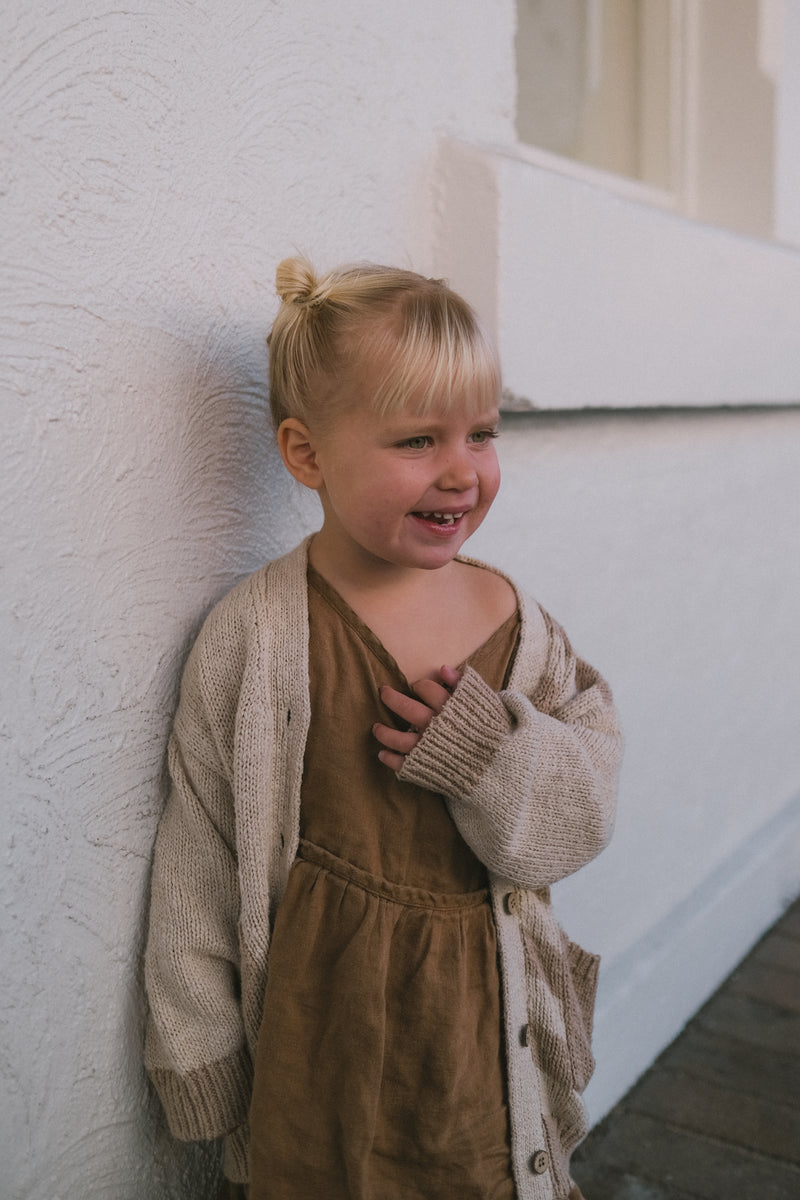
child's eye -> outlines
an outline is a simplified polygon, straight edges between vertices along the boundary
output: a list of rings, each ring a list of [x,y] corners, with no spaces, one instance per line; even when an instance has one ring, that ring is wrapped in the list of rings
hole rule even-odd
[[[486,429],[484,430],[479,430],[470,435],[470,439],[473,443],[484,444],[499,436],[498,430],[494,429]]]
[[[412,449],[425,449],[430,443],[431,439],[425,435],[420,435],[403,440],[403,446]]]

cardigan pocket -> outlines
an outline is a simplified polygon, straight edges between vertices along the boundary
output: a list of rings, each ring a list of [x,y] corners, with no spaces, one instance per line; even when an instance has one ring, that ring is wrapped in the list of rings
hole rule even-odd
[[[570,1155],[565,1149],[559,1128],[555,1119],[550,1114],[543,1114],[543,1124],[546,1142],[550,1158],[550,1165],[556,1197],[568,1197],[571,1193],[573,1182],[570,1175],[569,1166]]]
[[[559,929],[558,944],[536,937],[532,930],[523,926],[523,936],[529,975],[530,1030],[529,1039],[532,1051],[541,1068],[559,1084],[580,1093],[585,1089],[594,1070],[595,1062],[591,1048],[594,1008],[600,959],[573,942]]]
[[[564,935],[565,951],[565,1020],[572,1067],[573,1083],[578,1092],[584,1091],[594,1071],[595,1063],[591,1045],[595,1004],[600,960],[598,956],[583,949]]]

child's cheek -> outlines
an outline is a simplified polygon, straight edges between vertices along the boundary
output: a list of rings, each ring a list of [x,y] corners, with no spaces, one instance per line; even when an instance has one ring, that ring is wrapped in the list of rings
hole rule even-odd
[[[494,501],[499,491],[501,480],[501,475],[499,463],[495,455],[494,462],[491,470],[487,474],[484,491],[484,498],[487,510]]]

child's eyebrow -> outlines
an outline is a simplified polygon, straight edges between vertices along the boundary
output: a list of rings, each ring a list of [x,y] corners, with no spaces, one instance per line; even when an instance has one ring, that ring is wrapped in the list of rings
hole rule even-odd
[[[385,429],[392,435],[401,436],[410,430],[415,432],[438,431],[447,427],[450,422],[450,416],[430,413],[399,415],[386,420]],[[485,427],[496,427],[500,422],[500,412],[495,409],[482,413],[478,413],[473,417],[468,419],[468,423],[472,428]]]

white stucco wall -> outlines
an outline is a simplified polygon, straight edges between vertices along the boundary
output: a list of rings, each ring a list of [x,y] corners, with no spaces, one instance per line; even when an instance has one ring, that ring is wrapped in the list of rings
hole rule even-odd
[[[142,998],[139,962],[152,838],[163,797],[163,754],[181,663],[202,614],[235,578],[294,543],[314,522],[314,509],[284,478],[265,425],[263,336],[274,311],[272,283],[276,261],[299,246],[324,263],[367,256],[425,268],[441,260],[438,166],[442,136],[496,145],[513,140],[513,4],[463,6],[452,0],[404,4],[173,0],[113,11],[86,0],[11,2],[4,13],[1,143],[7,165],[0,201],[4,281],[0,305],[0,384],[3,401],[2,709],[4,870],[0,884],[4,962],[2,985],[2,1189],[16,1200],[135,1200],[212,1195],[213,1153],[183,1154],[168,1140],[141,1073]],[[559,901],[572,929],[607,955],[610,982],[599,1028],[598,1109],[631,1078],[639,1058],[618,1054],[619,1023],[638,1011],[624,965],[719,870],[786,813],[799,788],[796,682],[784,671],[798,599],[795,530],[798,416],[787,413],[512,419],[502,442],[506,491],[474,548],[510,567],[565,622],[578,646],[607,671],[620,697],[629,740],[618,842],[597,865],[565,886]],[[640,1042],[644,1058],[689,1003],[682,991]],[[759,930],[732,931],[731,954]],[[487,230],[475,227],[475,255],[485,252]]]
[[[595,1120],[614,1104],[800,889],[800,685],[794,669],[800,649],[800,556],[796,551],[800,524],[800,410],[551,414],[507,417],[500,443],[505,484],[485,524],[472,540],[472,548],[508,568],[565,625],[574,644],[610,678],[625,723],[626,749],[615,838],[600,859],[554,889],[555,908],[570,933],[603,956],[594,1041],[600,1066],[586,1096]]]

